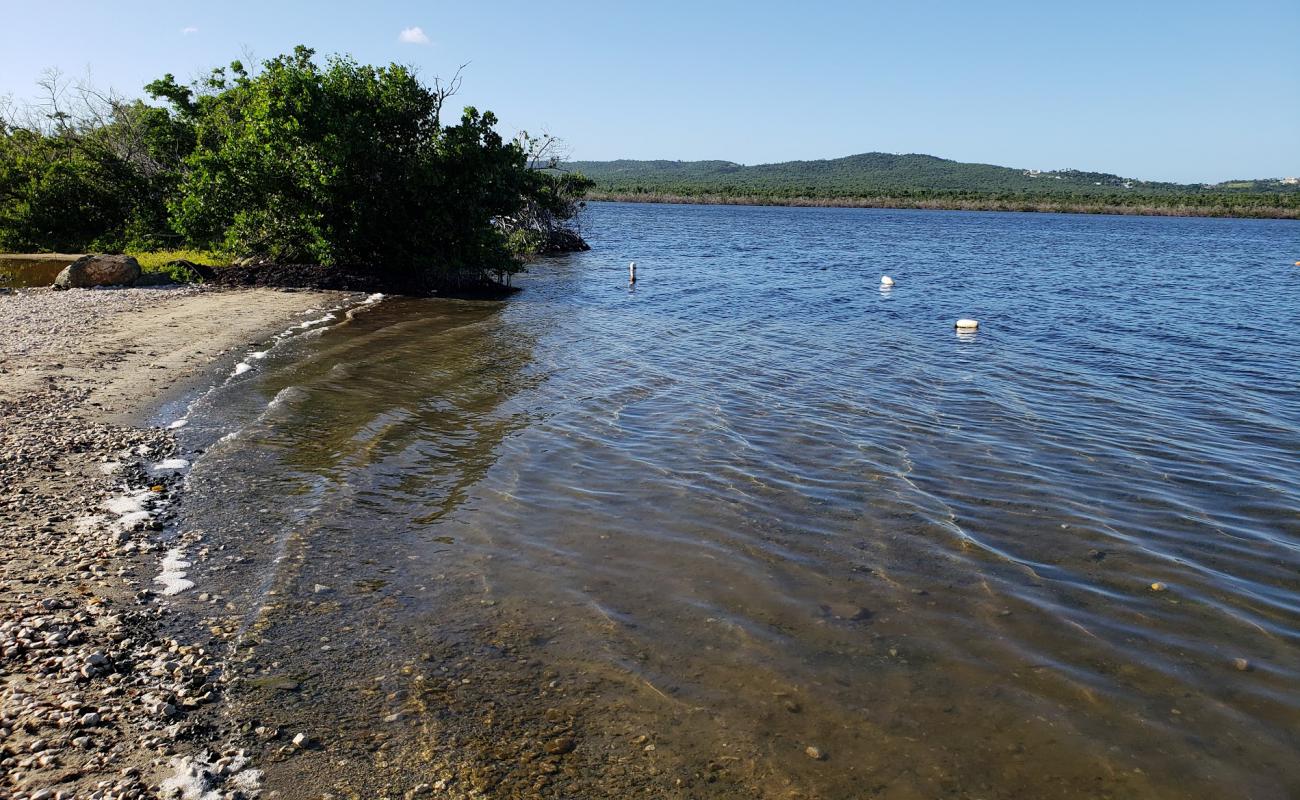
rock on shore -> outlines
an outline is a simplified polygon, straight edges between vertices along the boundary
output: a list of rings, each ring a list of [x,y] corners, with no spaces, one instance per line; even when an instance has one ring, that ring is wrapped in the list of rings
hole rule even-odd
[[[134,257],[126,255],[87,255],[80,258],[62,270],[56,278],[54,286],[58,288],[87,288],[99,286],[132,286],[141,276],[141,267]]]

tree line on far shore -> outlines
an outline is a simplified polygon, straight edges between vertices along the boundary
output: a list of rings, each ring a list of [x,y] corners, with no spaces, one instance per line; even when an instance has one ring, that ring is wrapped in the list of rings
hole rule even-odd
[[[954,161],[921,154],[867,153],[843,158],[746,166],[726,161],[645,161],[571,162],[565,166],[594,180],[591,199],[725,203],[1011,210],[1080,211],[1084,212],[1300,218],[1300,185],[1276,180],[1232,181],[1213,185],[1167,183],[1127,179],[1113,174],[1065,170],[1044,172]]]
[[[317,63],[314,52],[302,46],[252,68],[237,61],[188,86],[167,75],[144,88],[157,105],[99,93],[91,87],[66,85],[54,74],[41,81],[44,99],[28,106],[8,105],[0,119],[0,251],[109,251],[190,248],[219,251],[235,258],[346,267],[441,284],[468,285],[503,278],[518,270],[525,259],[562,241],[590,183],[579,174],[556,170],[551,138],[501,137],[494,114],[467,107],[451,125],[442,116],[460,81],[424,83],[406,66],[366,66],[342,55]]]

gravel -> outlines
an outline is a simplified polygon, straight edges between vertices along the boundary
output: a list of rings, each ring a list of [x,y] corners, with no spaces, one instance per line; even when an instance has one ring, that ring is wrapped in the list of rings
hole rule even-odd
[[[249,294],[189,300],[212,291],[198,286],[163,289],[71,290],[25,289],[0,296],[0,797],[22,800],[81,798],[97,800],[178,796],[199,784],[229,800],[257,797],[257,773],[238,749],[222,747],[213,731],[211,706],[223,695],[224,675],[207,630],[178,631],[154,583],[165,550],[158,536],[173,516],[184,473],[150,471],[152,464],[178,456],[178,445],[171,430],[129,427],[109,417],[98,395],[111,380],[138,405],[157,384],[150,359],[191,347],[167,365],[167,372],[194,371],[223,353],[206,332],[183,327],[193,321],[229,327],[232,340],[245,343],[257,323],[283,325],[290,311],[306,309],[312,298]],[[134,510],[126,515],[105,508],[112,498]],[[241,327],[228,324],[230,307],[242,311]],[[194,543],[192,536],[174,536],[167,548]],[[142,321],[133,337],[131,320]],[[175,340],[159,341],[161,331]]]

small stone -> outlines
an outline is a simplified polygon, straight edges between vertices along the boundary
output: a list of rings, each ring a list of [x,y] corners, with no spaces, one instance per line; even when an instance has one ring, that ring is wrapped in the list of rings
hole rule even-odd
[[[1150,586],[1150,590],[1157,592],[1164,592],[1167,588],[1166,584],[1162,582],[1153,582]]]
[[[1234,659],[1233,663],[1236,670],[1244,672],[1251,670],[1251,663],[1245,658],[1238,657]]]
[[[311,739],[309,735],[304,732],[300,732],[294,736],[292,742],[294,746],[304,748],[310,745]]]
[[[814,760],[820,761],[826,758],[825,753],[820,748],[813,746],[808,746],[805,750],[805,755]]]
[[[314,593],[319,594],[327,593],[331,591],[331,587],[323,584],[314,584],[313,591]]]
[[[874,615],[870,610],[862,606],[853,604],[836,604],[821,605],[821,610],[826,614],[836,619],[845,621],[856,622],[869,621]]]
[[[569,753],[575,748],[576,744],[575,740],[571,737],[558,737],[547,742],[545,746],[546,753],[555,755]]]

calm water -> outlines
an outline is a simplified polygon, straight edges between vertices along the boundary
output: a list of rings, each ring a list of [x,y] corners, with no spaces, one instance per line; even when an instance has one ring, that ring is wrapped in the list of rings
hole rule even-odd
[[[55,259],[41,260],[26,258],[8,258],[0,257],[0,288],[21,288],[53,285],[58,274],[74,259]]]
[[[598,205],[585,221],[593,251],[536,265],[507,304],[392,299],[288,346],[196,404],[186,442],[207,452],[195,464],[182,529],[204,537],[197,589],[182,598],[195,614],[237,633],[235,708],[265,724],[314,731],[323,748],[282,761],[265,745],[268,786],[296,798],[334,791],[362,797],[446,779],[445,794],[511,797],[1284,798],[1300,795],[1300,274],[1300,225],[1286,222],[858,210]],[[954,318],[979,318],[976,335],[955,335]],[[202,590],[220,593],[230,606],[199,603]],[[641,281],[629,291],[625,268],[635,258]]]

